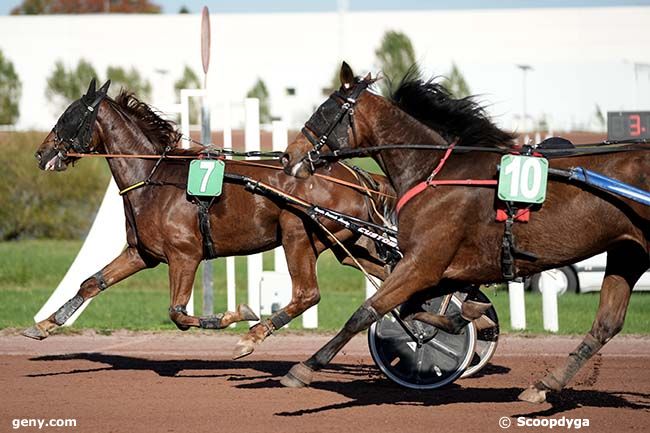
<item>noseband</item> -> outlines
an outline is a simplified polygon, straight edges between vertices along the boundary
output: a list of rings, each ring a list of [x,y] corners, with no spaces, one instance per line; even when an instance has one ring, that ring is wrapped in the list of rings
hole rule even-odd
[[[103,99],[106,98],[106,94],[101,91],[91,104],[86,104],[84,95],[79,101],[85,108],[82,113],[80,122],[73,134],[69,136],[62,136],[60,129],[61,118],[57,123],[53,129],[55,148],[58,148],[60,144],[63,144],[63,149],[59,149],[59,153],[63,158],[68,152],[73,151],[79,153],[90,153],[91,150],[89,144],[92,134],[92,127],[96,119],[98,112],[98,108]]]
[[[354,120],[354,108],[361,93],[368,87],[369,83],[360,80],[349,95],[345,95],[340,89],[332,93],[329,98],[311,118],[306,123],[301,132],[314,147],[302,158],[308,162],[312,171],[314,170],[315,166],[321,159],[320,149],[327,144],[333,152],[340,149],[341,143],[348,140],[347,129],[346,127],[343,137],[339,131],[335,131],[338,126],[347,119],[356,141],[356,132]],[[334,118],[328,121],[316,115],[322,110],[329,108],[328,104],[336,104],[339,108]]]

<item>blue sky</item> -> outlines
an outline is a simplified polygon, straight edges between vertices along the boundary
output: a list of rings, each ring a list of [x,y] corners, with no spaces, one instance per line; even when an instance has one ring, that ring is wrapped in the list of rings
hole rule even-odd
[[[350,10],[406,10],[429,9],[476,9],[562,7],[627,6],[650,5],[650,0],[482,0],[348,0]],[[162,6],[164,13],[177,13],[183,4],[193,13],[199,12],[203,5],[207,5],[211,12],[280,12],[303,11],[331,11],[336,9],[338,0],[151,0]],[[21,0],[0,0],[0,14],[4,15],[9,13],[12,8],[21,3]]]

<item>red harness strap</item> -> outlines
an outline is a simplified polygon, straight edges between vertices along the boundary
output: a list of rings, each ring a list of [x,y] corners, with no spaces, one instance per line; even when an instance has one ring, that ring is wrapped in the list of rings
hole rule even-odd
[[[403,207],[405,205],[412,199],[430,186],[443,186],[447,185],[466,186],[470,186],[474,185],[479,186],[493,186],[497,185],[497,180],[475,180],[471,179],[463,180],[433,180],[443,167],[458,141],[455,141],[450,144],[445,154],[427,180],[416,185],[407,191],[399,200],[396,206],[396,210],[398,214]]]
[[[414,197],[426,189],[429,185],[432,180],[442,168],[446,162],[457,142],[458,141],[453,141],[448,147],[443,157],[438,164],[426,181],[418,184],[407,191],[399,200],[396,206],[396,210],[398,214],[403,206]]]
[[[527,223],[530,219],[530,209],[526,208],[527,209],[518,209],[514,217],[514,221],[519,222]],[[508,217],[506,210],[502,208],[497,208],[496,211],[496,219],[495,217],[496,222],[505,222]]]

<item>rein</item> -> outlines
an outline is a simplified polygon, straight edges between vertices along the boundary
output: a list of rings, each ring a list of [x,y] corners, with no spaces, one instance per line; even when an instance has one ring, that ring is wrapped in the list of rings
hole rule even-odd
[[[67,156],[78,158],[89,157],[138,159],[157,159],[158,161],[149,175],[146,180],[138,182],[123,189],[118,193],[121,195],[149,184],[159,185],[159,183],[152,182],[151,177],[163,159],[182,160],[196,159],[201,155],[166,155],[165,152],[161,155],[141,154],[109,154],[87,153],[67,153]],[[325,180],[367,193],[394,199],[397,198],[393,195],[374,190],[362,185],[355,184],[335,177],[317,173],[314,175]],[[232,160],[228,159],[227,162],[237,164],[263,168],[277,170],[284,170],[279,166],[270,165],[252,161]],[[234,156],[257,156],[264,155],[264,153],[256,151],[254,152],[232,152],[238,154]],[[255,155],[246,155],[251,153]]]
[[[634,140],[606,140],[601,142],[580,144],[573,148],[549,149],[544,149],[536,148],[531,146],[534,151],[539,153],[543,156],[551,158],[613,153],[619,152],[641,150],[649,150],[648,146],[641,146],[646,144],[650,144],[650,140],[644,139],[636,139]],[[420,150],[447,151],[452,145],[408,144],[388,144],[361,148],[350,148],[335,150],[327,154],[320,154],[318,158],[322,159],[331,160],[367,156],[375,152],[379,152],[385,150]],[[471,146],[453,146],[458,153],[479,151],[478,152],[496,153],[504,155],[519,151],[525,146],[506,148]]]

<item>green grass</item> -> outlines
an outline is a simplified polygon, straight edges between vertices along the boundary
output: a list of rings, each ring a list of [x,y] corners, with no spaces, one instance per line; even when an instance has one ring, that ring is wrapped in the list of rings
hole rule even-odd
[[[0,242],[0,328],[22,328],[32,324],[34,315],[47,299],[62,277],[79,249],[81,241],[42,241]],[[143,271],[110,288],[95,299],[73,326],[78,329],[89,328],[101,330],[125,329],[138,330],[153,330],[176,329],[168,317],[169,296],[167,266],[161,265],[154,269]],[[317,265],[322,297],[319,306],[319,330],[338,330],[364,299],[364,281],[359,271],[341,265],[329,254],[324,254]],[[560,334],[583,334],[590,328],[600,299],[597,293],[579,295],[568,294],[559,298]],[[632,298],[623,333],[646,334],[650,329],[650,293],[635,293]],[[526,296],[527,328],[525,334],[543,332],[541,312],[541,295],[529,292]],[[224,311],[226,306],[225,285],[225,259],[214,260],[215,311]],[[486,293],[497,308],[503,332],[509,332],[508,292],[486,289]],[[246,259],[237,257],[237,302],[246,302]],[[201,311],[200,269],[195,284],[195,311]],[[272,253],[264,253],[265,269],[272,264]],[[302,322],[298,319],[291,329],[299,329]],[[247,329],[242,324],[237,330]],[[90,276],[96,270],[87,270]]]
[[[0,242],[0,328],[28,326],[33,323],[33,317],[56,287],[81,246],[81,241],[41,240]],[[167,265],[160,265],[153,269],[145,270],[117,284],[95,298],[73,326],[76,328],[151,330],[176,329],[175,325],[168,319],[169,295]],[[364,286],[362,274],[355,269],[341,266],[330,253],[325,253],[318,264],[319,280],[323,296],[319,306],[319,322],[321,330],[333,330],[338,328],[364,300]],[[216,312],[226,310],[225,277],[225,259],[213,261]],[[247,302],[246,257],[237,257],[236,262],[237,303]],[[200,282],[203,268],[199,268],[195,282],[195,311],[200,312],[202,308]],[[270,269],[273,262],[273,253],[264,253],[264,269]],[[298,320],[292,327],[299,328],[302,321]],[[88,276],[92,275],[97,270],[88,270]]]

